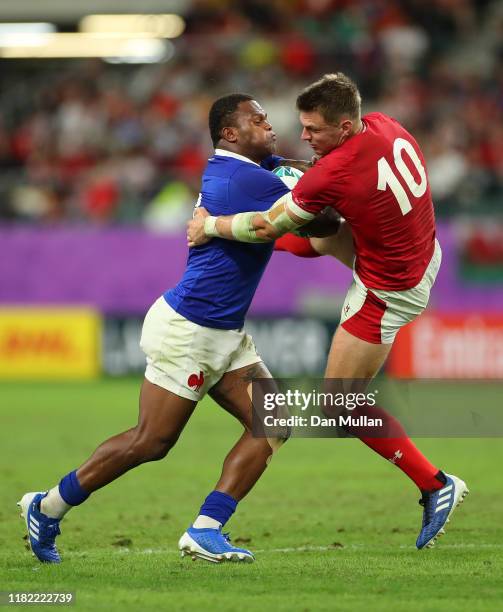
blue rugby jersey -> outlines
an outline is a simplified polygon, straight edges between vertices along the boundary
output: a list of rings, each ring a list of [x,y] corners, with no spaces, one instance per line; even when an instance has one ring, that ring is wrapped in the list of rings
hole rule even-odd
[[[172,308],[190,321],[206,327],[221,329],[238,329],[243,326],[245,317],[259,282],[273,251],[273,243],[259,244],[243,243],[215,238],[206,244],[190,249],[185,273],[179,283],[164,294],[164,298]],[[202,189],[198,204],[205,207],[211,215],[228,215],[240,212],[268,210],[274,202],[288,191],[282,180],[264,168],[275,165],[280,158],[272,156],[263,162],[263,167],[245,157],[217,148],[215,154],[209,161],[202,178]]]

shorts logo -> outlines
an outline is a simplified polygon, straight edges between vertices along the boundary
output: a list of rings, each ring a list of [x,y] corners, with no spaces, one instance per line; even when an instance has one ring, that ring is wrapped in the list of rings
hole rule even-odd
[[[201,370],[198,376],[197,374],[191,374],[188,378],[188,379],[187,383],[189,387],[193,387],[195,391],[199,391],[200,387],[203,385],[204,381],[204,374]]]
[[[344,309],[344,314],[347,315],[350,309],[350,305],[348,304],[347,304]]]

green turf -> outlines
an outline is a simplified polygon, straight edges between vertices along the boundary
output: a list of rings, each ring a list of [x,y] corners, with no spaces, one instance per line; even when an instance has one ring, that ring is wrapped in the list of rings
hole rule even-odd
[[[136,423],[138,381],[130,379],[83,384],[0,384],[2,466],[1,471],[0,539],[1,591],[76,591],[78,610],[315,610],[495,610],[501,606],[503,565],[502,493],[500,479],[503,450],[500,439],[428,440],[417,441],[435,463],[465,478],[472,491],[465,504],[458,510],[438,548],[418,553],[413,545],[421,522],[416,489],[395,467],[379,458],[356,440],[293,439],[282,449],[257,487],[241,505],[230,525],[233,537],[257,553],[254,565],[215,565],[178,558],[176,542],[219,476],[220,462],[240,431],[234,420],[208,400],[199,407],[176,448],[163,462],[142,466],[96,494],[87,503],[66,516],[59,544],[65,562],[59,566],[38,565],[23,545],[24,528],[14,503],[25,491],[52,486],[59,477],[79,465],[101,440]]]

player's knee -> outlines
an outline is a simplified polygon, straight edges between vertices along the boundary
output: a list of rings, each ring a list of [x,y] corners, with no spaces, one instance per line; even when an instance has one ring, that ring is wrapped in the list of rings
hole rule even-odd
[[[175,443],[170,441],[171,440],[155,439],[147,455],[147,461],[157,461],[163,459],[168,453]]]
[[[321,238],[315,237],[310,237],[310,242],[313,249],[320,255],[333,255],[334,247],[334,237],[330,236],[330,237]]]
[[[268,460],[268,464],[270,462],[274,454],[289,440],[290,436],[290,432],[283,437],[276,437],[272,438],[268,437],[267,441],[272,451],[270,456]]]
[[[143,432],[139,432],[135,437],[131,446],[131,451],[138,463],[142,463],[161,460],[166,456],[171,448],[175,445],[177,438],[170,436],[161,436],[157,433],[150,434]]]

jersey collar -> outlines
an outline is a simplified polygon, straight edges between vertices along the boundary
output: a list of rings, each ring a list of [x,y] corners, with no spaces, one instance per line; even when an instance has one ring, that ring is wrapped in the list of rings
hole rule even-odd
[[[231,157],[239,160],[242,161],[253,164],[257,166],[261,166],[260,165],[248,158],[239,154],[218,148],[216,149],[215,150],[215,155],[227,157]]]

